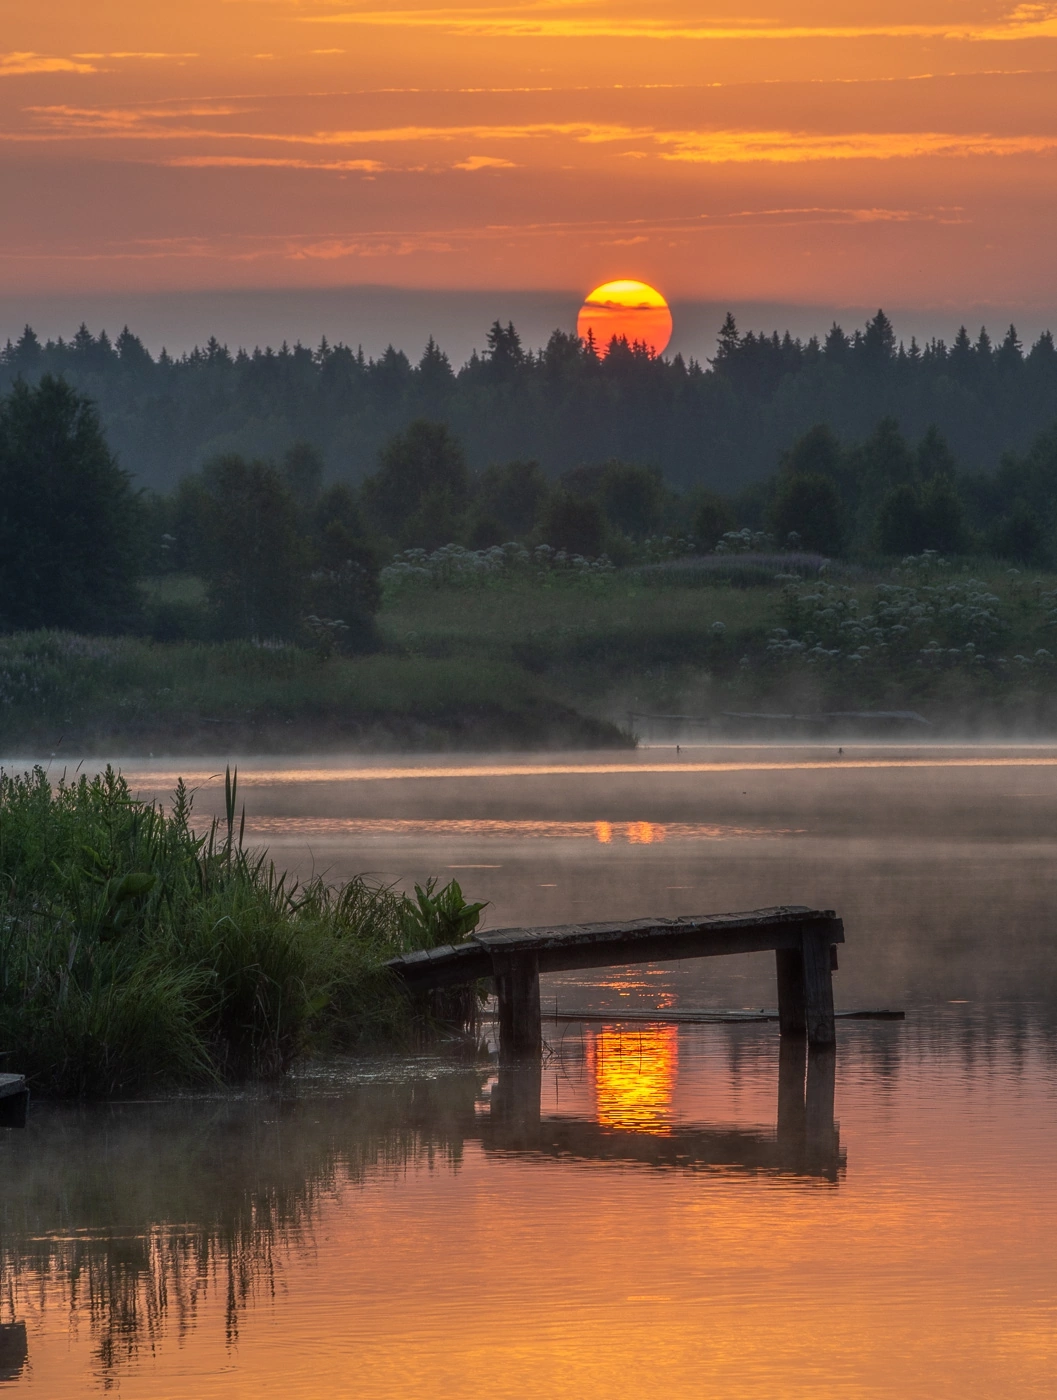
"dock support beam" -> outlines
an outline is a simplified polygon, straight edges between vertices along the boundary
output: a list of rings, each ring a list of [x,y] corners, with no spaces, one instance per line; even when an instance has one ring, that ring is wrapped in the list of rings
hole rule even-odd
[[[835,959],[835,951],[827,931],[809,926],[802,931],[800,948],[776,949],[776,966],[780,1031],[783,1036],[806,1037],[810,1045],[830,1045],[835,1043],[835,1029],[832,982]]]
[[[500,1064],[509,1064],[521,1060],[539,1058],[542,1052],[542,1036],[539,981],[539,959],[536,951],[524,950],[510,953],[497,948],[491,950],[498,1007]]]

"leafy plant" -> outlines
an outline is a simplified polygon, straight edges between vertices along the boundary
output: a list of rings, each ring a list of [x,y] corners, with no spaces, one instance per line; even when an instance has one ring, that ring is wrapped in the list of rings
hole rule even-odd
[[[429,948],[460,942],[468,936],[477,926],[486,903],[467,903],[458,882],[453,879],[440,890],[435,890],[438,882],[435,878],[428,880],[424,889],[420,884],[415,884],[415,899],[405,896],[401,912],[401,924],[409,946]]]

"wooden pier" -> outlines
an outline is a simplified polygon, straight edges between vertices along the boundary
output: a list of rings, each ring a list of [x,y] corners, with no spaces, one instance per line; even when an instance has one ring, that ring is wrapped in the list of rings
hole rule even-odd
[[[744,913],[475,932],[466,942],[407,954],[387,964],[412,992],[426,991],[492,977],[496,987],[501,1061],[509,1062],[540,1057],[542,1049],[539,979],[541,973],[606,966],[769,951],[775,952],[780,1034],[805,1038],[810,1046],[832,1045],[835,1039],[832,975],[837,966],[836,946],[844,941],[843,923],[833,911],[783,905]]]

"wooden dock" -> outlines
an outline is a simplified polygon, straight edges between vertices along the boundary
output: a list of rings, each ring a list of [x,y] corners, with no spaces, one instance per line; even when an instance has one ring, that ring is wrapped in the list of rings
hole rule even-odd
[[[496,986],[501,1061],[537,1058],[542,1050],[539,978],[541,973],[617,965],[772,951],[776,957],[778,1016],[781,1034],[805,1037],[810,1045],[831,1045],[836,1040],[831,976],[837,965],[836,946],[844,941],[843,923],[833,911],[796,906],[781,906],[742,913],[474,932],[464,943],[415,952],[389,961],[388,967],[415,993],[492,977]]]

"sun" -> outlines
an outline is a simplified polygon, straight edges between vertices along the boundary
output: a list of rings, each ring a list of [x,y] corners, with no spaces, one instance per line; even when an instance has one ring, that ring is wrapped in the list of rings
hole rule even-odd
[[[640,281],[623,279],[604,283],[589,294],[579,312],[577,322],[577,334],[585,341],[590,334],[599,353],[606,354],[613,338],[625,338],[629,344],[642,343],[655,355],[662,353],[670,340],[673,325],[671,313],[665,298],[654,288]]]

